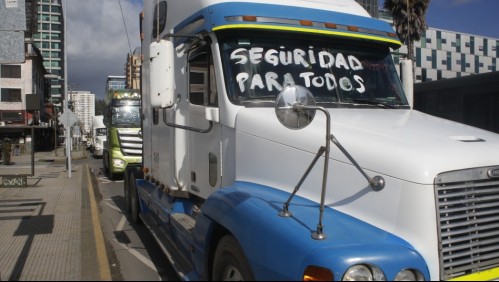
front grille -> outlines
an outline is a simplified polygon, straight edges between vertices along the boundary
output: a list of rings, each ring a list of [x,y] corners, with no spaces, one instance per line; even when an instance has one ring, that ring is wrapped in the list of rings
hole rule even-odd
[[[142,156],[142,140],[139,136],[139,132],[135,130],[118,130],[118,137],[122,154],[125,156]]]
[[[499,178],[493,175],[498,171],[499,167],[484,167],[443,173],[437,176],[435,183],[436,202],[438,214],[437,218],[440,242],[440,270],[442,280],[471,274],[499,266]]]

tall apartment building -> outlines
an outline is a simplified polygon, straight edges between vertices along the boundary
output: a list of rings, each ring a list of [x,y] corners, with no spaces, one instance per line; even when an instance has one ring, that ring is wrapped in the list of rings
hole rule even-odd
[[[93,116],[95,115],[95,94],[93,94],[88,91],[72,91],[68,94],[73,102],[74,109],[74,113],[77,115],[80,122],[80,129],[83,134],[89,134],[91,129]]]
[[[142,61],[142,57],[140,48],[136,48],[132,54],[128,54],[127,58],[127,62],[125,66],[126,86],[126,88],[133,89],[140,89],[140,70]]]
[[[33,34],[34,43],[40,50],[44,60],[44,65],[47,72],[60,78],[61,79],[52,79],[51,83],[52,84],[49,101],[56,106],[57,110],[61,111],[64,98],[64,64],[64,24],[63,9],[61,0],[31,0],[36,1],[37,9],[37,13],[38,31]]]

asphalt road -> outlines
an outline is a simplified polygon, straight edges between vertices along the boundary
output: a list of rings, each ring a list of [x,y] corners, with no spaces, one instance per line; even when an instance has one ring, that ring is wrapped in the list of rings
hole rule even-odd
[[[113,281],[179,281],[180,279],[173,269],[167,258],[161,250],[155,240],[144,225],[132,224],[124,210],[125,201],[123,194],[123,180],[110,181],[103,171],[102,159],[94,159],[89,152],[89,156],[85,161],[87,164],[91,174],[96,196],[100,211],[100,218],[103,231],[107,246],[108,255],[110,262]]]

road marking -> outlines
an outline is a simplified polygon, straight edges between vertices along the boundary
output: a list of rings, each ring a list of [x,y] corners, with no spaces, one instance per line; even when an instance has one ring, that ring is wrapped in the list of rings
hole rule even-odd
[[[109,206],[111,208],[121,213],[122,213],[122,210],[115,205],[106,201],[105,204]]]
[[[88,182],[87,188],[89,193],[90,203],[90,207],[95,240],[96,244],[97,258],[100,271],[100,281],[112,281],[111,272],[109,266],[109,261],[107,255],[104,238],[101,228],[100,220],[99,220],[97,204],[95,200],[95,196],[91,179],[90,172],[87,164],[85,170],[87,174]]]
[[[121,246],[122,249],[127,250],[130,254],[134,256],[141,262],[154,271],[159,275],[159,271],[156,267],[153,262],[134,249],[127,246],[127,245],[120,242],[115,238],[114,239],[114,240],[117,244]],[[125,225],[128,221],[126,217],[127,216],[122,216],[118,224],[115,229],[115,231],[119,232],[123,231]],[[106,199],[105,202],[108,206],[112,208],[121,212],[121,211],[114,203],[110,203],[111,199]]]
[[[122,231],[124,226],[127,221],[125,216],[122,216],[122,217],[116,228],[116,231]]]

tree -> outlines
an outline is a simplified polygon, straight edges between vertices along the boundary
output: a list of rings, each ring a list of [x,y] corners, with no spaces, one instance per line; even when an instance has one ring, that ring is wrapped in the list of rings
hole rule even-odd
[[[414,62],[414,42],[419,41],[428,27],[426,21],[425,15],[430,2],[430,0],[384,0],[384,9],[388,11],[392,16],[395,29],[397,34],[402,42],[406,44],[408,48],[408,58]]]
[[[97,99],[96,97],[95,102],[95,115],[103,115],[105,107],[105,103],[104,99]]]

